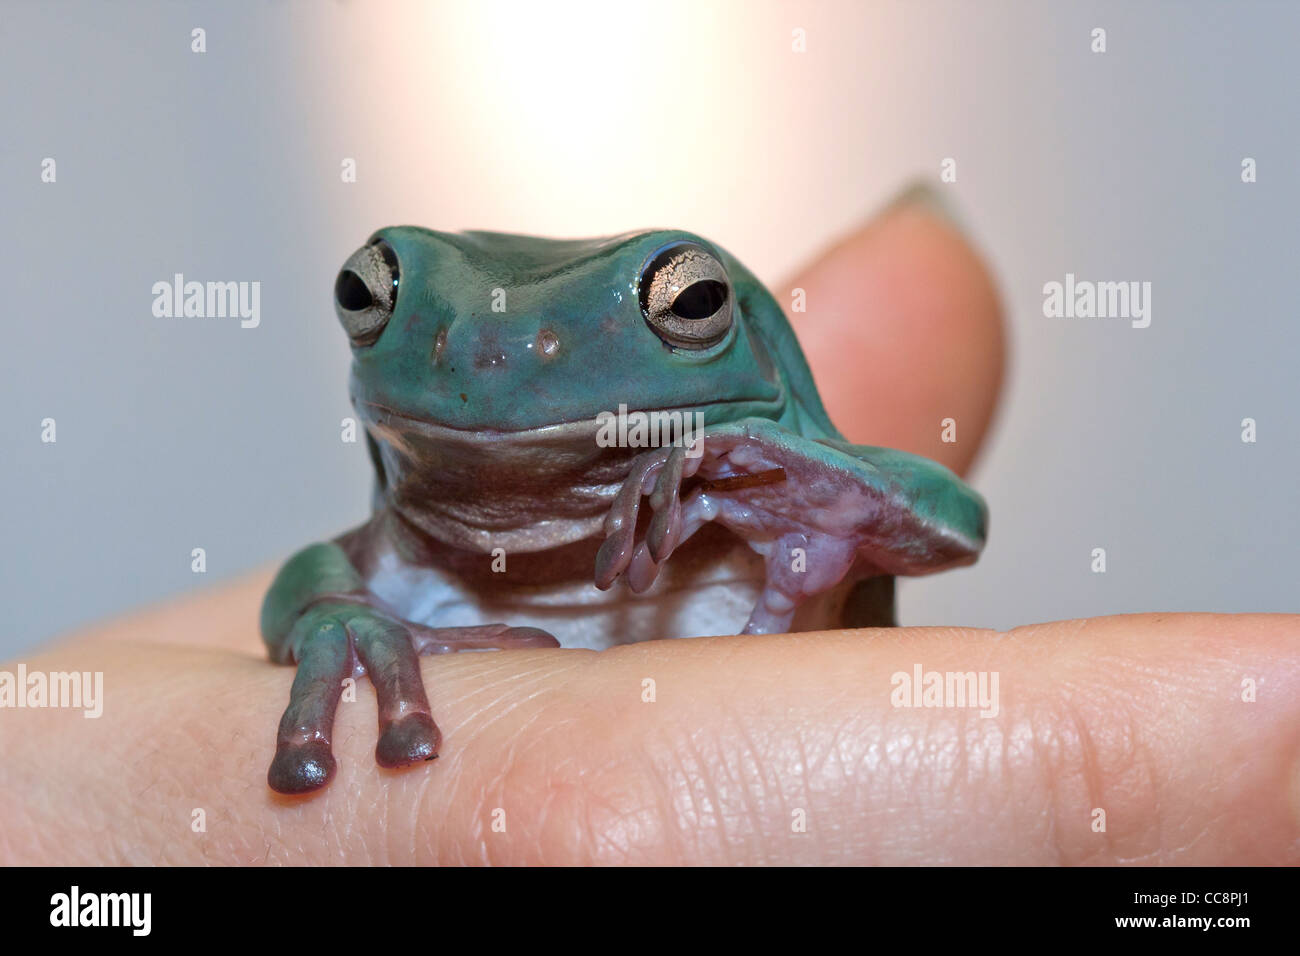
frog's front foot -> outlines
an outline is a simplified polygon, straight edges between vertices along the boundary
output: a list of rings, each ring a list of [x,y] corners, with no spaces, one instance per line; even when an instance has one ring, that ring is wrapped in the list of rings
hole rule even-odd
[[[596,557],[595,584],[602,590],[608,589],[626,571],[628,584],[634,592],[641,593],[654,583],[660,566],[677,546],[692,535],[709,517],[694,498],[684,504],[681,495],[682,481],[697,473],[702,460],[699,454],[688,454],[688,449],[681,446],[664,446],[638,456],[612,504],[604,525],[605,539]],[[642,541],[635,540],[642,498],[648,496],[653,514]]]
[[[596,558],[596,585],[604,590],[622,574],[633,592],[642,593],[653,585],[661,568],[673,551],[709,521],[720,520],[765,558],[765,584],[741,633],[778,633],[788,630],[799,604],[808,597],[835,585],[852,566],[855,556],[854,544],[832,533],[817,533],[796,519],[770,512],[763,506],[772,486],[786,482],[786,470],[772,458],[756,454],[735,454],[745,446],[730,435],[715,436],[708,454],[697,446],[690,455],[682,446],[664,447],[639,456],[614,501],[605,524],[606,537]],[[652,515],[639,542],[636,537],[642,499],[648,500]],[[700,480],[684,494],[684,481],[698,476]],[[812,573],[808,569],[800,554],[814,557]]]
[[[331,745],[333,724],[344,680],[367,673],[378,697],[379,735],[374,757],[379,765],[393,769],[436,758],[442,737],[433,718],[418,664],[418,654],[449,652],[464,649],[542,647],[559,646],[554,637],[538,628],[512,628],[504,625],[452,628],[431,628],[400,620],[362,603],[349,603],[343,594],[339,600],[327,600],[305,609],[283,641],[271,646],[275,659],[298,664],[287,708],[280,723],[275,754],[267,776],[271,788],[283,794],[302,794],[322,788],[337,768]]]
[[[710,428],[690,451],[680,445],[653,449],[636,457],[605,521],[605,539],[596,557],[596,586],[607,589],[621,575],[635,593],[648,590],[671,553],[707,522],[716,522],[738,536],[765,559],[765,577],[762,590],[743,632],[768,633],[788,630],[801,603],[830,590],[851,574],[854,579],[923,574],[973,562],[984,542],[986,510],[982,500],[940,464],[901,451],[853,444],[829,436],[814,441],[766,419],[747,419]],[[642,498],[647,499],[653,514],[637,541]],[[881,591],[892,605],[892,591]]]

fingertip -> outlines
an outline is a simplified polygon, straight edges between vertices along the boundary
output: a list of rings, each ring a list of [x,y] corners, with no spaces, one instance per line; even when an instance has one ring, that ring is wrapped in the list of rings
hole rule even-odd
[[[851,441],[897,448],[932,457],[959,472],[967,470],[990,426],[1003,377],[1006,347],[1003,311],[992,272],[961,226],[944,194],[929,185],[913,184],[862,227],[842,238],[812,262],[791,284],[804,290],[808,312],[794,315],[795,326],[831,418]]]

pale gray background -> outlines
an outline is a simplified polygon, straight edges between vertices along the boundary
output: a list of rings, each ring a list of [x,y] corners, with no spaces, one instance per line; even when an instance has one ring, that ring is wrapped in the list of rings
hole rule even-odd
[[[773,283],[916,175],[936,179],[942,157],[958,158],[959,183],[944,188],[997,272],[1012,324],[1012,375],[996,431],[972,478],[992,506],[992,544],[976,569],[907,584],[903,605],[908,622],[1005,626],[1051,618],[1143,610],[1296,611],[1299,452],[1297,287],[1300,5],[1280,3],[765,3],[620,5],[7,3],[0,21],[0,260],[4,285],[2,514],[0,654],[7,656],[81,623],[252,570],[364,517],[370,480],[363,446],[341,444],[348,352],[329,305],[335,269],[372,228],[393,222],[580,236],[675,224],[715,238]],[[1044,319],[1041,286],[1070,270],[1083,278],[1153,282],[1154,320],[1146,331],[1116,321]],[[194,279],[262,281],[262,327],[244,331],[235,320],[154,319],[150,286],[178,271]],[[1259,444],[1240,443],[1239,420],[1258,419]],[[1109,574],[1089,573],[1091,548],[1108,550]],[[1241,157],[1258,159],[1259,183],[1240,183]],[[208,575],[190,573],[192,547],[208,549]],[[1089,52],[1092,27],[1108,29],[1109,53]],[[340,183],[342,157],[358,159],[360,182]],[[39,422],[57,418],[58,444],[41,444]],[[58,160],[58,184],[39,182],[44,156]],[[192,27],[206,28],[208,53],[190,53]],[[807,30],[808,52],[790,52],[792,28]]]

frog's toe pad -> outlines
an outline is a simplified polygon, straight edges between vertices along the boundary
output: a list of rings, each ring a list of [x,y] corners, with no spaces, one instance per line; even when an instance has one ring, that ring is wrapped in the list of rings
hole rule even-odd
[[[376,763],[387,768],[396,768],[436,758],[441,742],[441,734],[432,718],[428,714],[416,712],[407,715],[389,724],[381,733],[375,752]]]
[[[311,741],[302,744],[285,745],[278,748],[268,773],[268,785],[281,794],[294,795],[309,793],[326,785],[337,767],[329,744],[323,741]]]

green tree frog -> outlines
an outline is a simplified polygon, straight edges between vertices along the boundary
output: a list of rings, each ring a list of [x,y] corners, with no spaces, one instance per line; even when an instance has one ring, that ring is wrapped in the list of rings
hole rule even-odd
[[[986,540],[986,507],[978,495],[940,464],[908,453],[848,443],[827,416],[792,328],[775,300],[733,256],[697,235],[675,230],[644,231],[595,240],[557,240],[485,232],[451,233],[397,226],[380,230],[347,259],[334,285],[334,306],[352,348],[351,401],[364,427],[376,477],[371,520],[331,541],[302,549],[281,568],[264,602],[260,627],[273,661],[298,665],[267,780],[274,790],[295,795],[322,788],[335,770],[330,734],[344,679],[368,674],[379,704],[378,764],[396,768],[437,757],[441,741],[418,666],[418,655],[467,650],[566,646],[597,649],[649,639],[893,624],[893,576],[923,574],[972,563]]]

